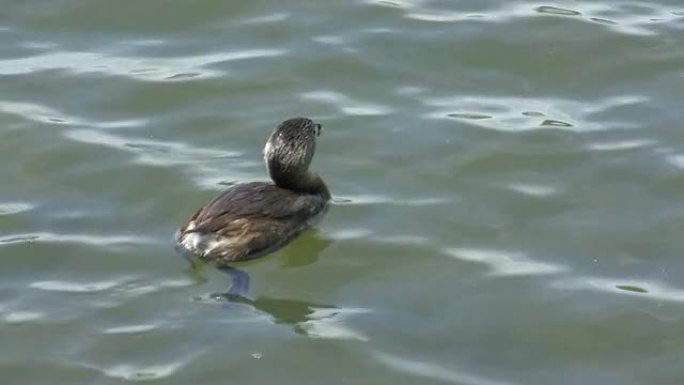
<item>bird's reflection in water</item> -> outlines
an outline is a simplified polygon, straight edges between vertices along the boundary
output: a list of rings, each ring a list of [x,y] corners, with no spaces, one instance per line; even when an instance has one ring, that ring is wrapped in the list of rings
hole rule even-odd
[[[275,323],[292,325],[295,332],[302,334],[309,334],[310,327],[312,322],[331,320],[339,314],[341,309],[333,305],[321,304],[298,300],[262,297],[252,298],[248,295],[250,284],[250,275],[245,271],[235,267],[223,267],[218,269],[231,276],[231,284],[226,292],[212,294],[210,297],[223,303],[226,308],[231,308],[235,306],[247,305],[256,310],[269,314]],[[301,267],[309,265],[317,260],[321,252],[329,246],[331,241],[319,238],[315,229],[302,234],[293,246],[284,248],[279,259],[283,267]],[[190,274],[200,281],[197,277],[201,275],[198,270],[205,264],[197,263],[192,259],[188,259],[191,264]],[[248,262],[239,265],[244,266],[256,262]]]
[[[300,267],[310,265],[317,261],[320,255],[332,242],[331,240],[320,238],[319,233],[317,229],[312,229],[301,234],[294,245],[298,247],[288,247],[284,248],[281,258],[279,258],[283,267]]]
[[[302,334],[308,334],[306,326],[307,322],[314,321],[318,321],[335,317],[340,309],[336,306],[316,303],[298,300],[262,297],[253,298],[235,293],[235,285],[232,285],[228,292],[215,294],[211,297],[224,302],[227,308],[240,304],[247,305],[261,312],[268,313],[272,318],[274,323],[292,325],[295,332]],[[229,274],[233,275],[234,271]]]

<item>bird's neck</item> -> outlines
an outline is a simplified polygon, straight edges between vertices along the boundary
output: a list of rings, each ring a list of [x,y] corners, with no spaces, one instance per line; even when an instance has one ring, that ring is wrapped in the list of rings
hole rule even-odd
[[[269,174],[274,183],[278,186],[287,189],[299,192],[320,195],[327,200],[331,197],[328,187],[319,175],[306,169],[302,170],[282,170],[269,164],[268,167]]]

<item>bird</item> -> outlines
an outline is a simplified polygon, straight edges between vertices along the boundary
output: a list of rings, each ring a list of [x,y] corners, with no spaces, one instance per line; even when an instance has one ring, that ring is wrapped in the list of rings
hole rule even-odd
[[[317,137],[322,133],[322,126],[306,117],[295,117],[279,123],[268,138],[263,150],[263,159],[272,182],[251,182],[238,184],[227,189],[192,214],[176,231],[175,238],[177,245],[184,253],[196,256],[202,260],[223,266],[264,256],[286,245],[304,230],[318,223],[328,211],[331,194],[326,184],[318,174],[308,170],[315,152]]]

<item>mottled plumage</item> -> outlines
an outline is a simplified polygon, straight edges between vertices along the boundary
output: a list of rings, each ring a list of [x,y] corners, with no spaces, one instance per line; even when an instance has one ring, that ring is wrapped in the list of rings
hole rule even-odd
[[[327,186],[318,175],[310,172],[308,168],[315,151],[315,137],[320,134],[321,126],[306,118],[293,118],[285,121],[277,126],[269,138],[264,149],[264,157],[269,173],[274,183],[258,182],[239,184],[225,191],[191,216],[176,232],[177,244],[186,252],[220,264],[251,259],[264,255],[284,245],[295,237],[298,233],[312,225],[326,213],[330,196]]]

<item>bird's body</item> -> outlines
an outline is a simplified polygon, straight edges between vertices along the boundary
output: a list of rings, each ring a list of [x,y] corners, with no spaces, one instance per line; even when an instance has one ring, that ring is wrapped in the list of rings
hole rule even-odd
[[[176,241],[183,251],[220,264],[252,259],[269,253],[285,245],[303,230],[317,223],[327,211],[330,194],[326,185],[318,175],[310,172],[308,167],[315,150],[315,138],[320,132],[320,126],[305,118],[294,118],[281,123],[274,131],[264,149],[264,157],[273,182],[251,182],[233,186],[196,211],[176,232]]]

